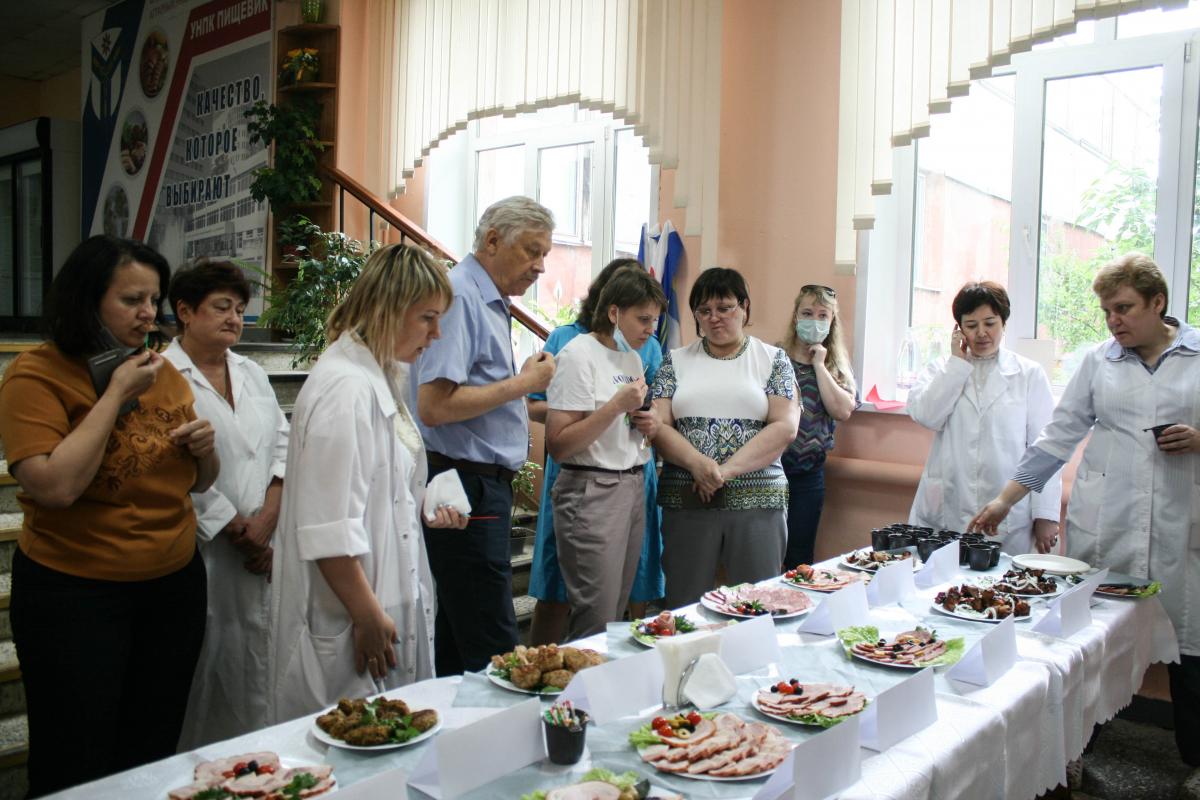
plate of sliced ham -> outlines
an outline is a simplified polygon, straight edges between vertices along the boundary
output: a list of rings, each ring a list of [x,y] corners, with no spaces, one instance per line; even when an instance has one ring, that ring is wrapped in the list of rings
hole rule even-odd
[[[715,612],[735,617],[748,618],[770,615],[777,619],[793,618],[808,613],[813,607],[813,602],[807,595],[779,586],[755,586],[751,584],[742,584],[734,587],[723,586],[706,593],[701,597],[701,605]]]
[[[227,798],[253,797],[262,800],[285,800],[313,797],[334,790],[336,783],[330,765],[306,765],[288,759],[282,760],[274,752],[256,752],[209,761],[202,761],[193,768],[192,783],[168,791],[168,800],[191,800],[199,795],[216,800]]]
[[[851,572],[846,570],[818,568],[807,564],[801,564],[794,569],[786,571],[780,579],[783,584],[791,588],[806,589],[819,592],[830,593],[846,587],[855,582],[870,580],[870,575],[862,571]]]
[[[823,683],[801,683],[795,678],[760,689],[751,700],[754,708],[765,716],[793,724],[822,727],[830,727],[863,710],[867,704],[866,695],[852,686]]]
[[[696,723],[686,736],[654,735],[652,725],[645,726],[630,737],[643,761],[659,771],[697,780],[718,781],[736,781],[760,779],[773,773],[793,746],[775,727],[760,722],[744,720],[734,713],[718,713]]]

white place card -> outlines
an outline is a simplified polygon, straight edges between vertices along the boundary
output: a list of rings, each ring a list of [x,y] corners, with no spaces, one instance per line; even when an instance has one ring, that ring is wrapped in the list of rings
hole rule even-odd
[[[861,751],[859,745],[859,718],[852,716],[829,729],[800,743],[789,755],[767,782],[754,796],[754,800],[821,800],[834,795],[857,782],[861,776]]]
[[[928,588],[954,580],[960,570],[960,543],[956,539],[933,552],[921,571],[914,576],[915,585],[920,588]]]
[[[773,617],[766,615],[723,628],[719,633],[721,641],[719,655],[734,675],[751,672],[781,661],[782,655],[779,645]]]
[[[1098,585],[1106,579],[1108,572],[1107,567],[1095,573],[1050,602],[1046,613],[1033,627],[1033,631],[1061,638],[1067,638],[1091,623],[1090,601]]]
[[[636,714],[652,706],[661,705],[663,680],[662,661],[654,649],[634,656],[617,659],[578,672],[559,696],[558,701],[570,700],[574,706],[588,712],[597,724],[603,724],[624,716]]]
[[[488,716],[467,726],[443,731],[432,742],[422,759],[409,777],[408,785],[440,800],[450,800],[546,757],[541,718],[541,702],[537,697]]]
[[[934,669],[926,668],[904,681],[879,694],[860,715],[860,745],[874,751],[881,752],[911,735],[920,731],[937,721],[937,713],[934,691]]]
[[[820,635],[831,635],[844,628],[866,623],[869,612],[866,589],[862,582],[856,581],[842,589],[827,595],[817,607],[805,617],[798,631]]]
[[[1010,616],[997,624],[968,651],[959,662],[946,671],[945,677],[980,686],[989,686],[1006,673],[1015,663],[1017,656],[1015,629],[1015,617]]]
[[[895,604],[916,591],[913,576],[913,559],[904,559],[884,566],[878,569],[867,588],[867,597],[871,608]]]

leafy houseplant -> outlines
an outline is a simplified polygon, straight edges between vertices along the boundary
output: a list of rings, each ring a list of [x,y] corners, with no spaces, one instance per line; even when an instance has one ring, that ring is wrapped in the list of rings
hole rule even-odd
[[[318,140],[317,128],[321,111],[320,105],[310,100],[300,100],[283,106],[270,105],[260,100],[244,113],[249,121],[247,127],[251,143],[273,144],[275,149],[273,164],[254,170],[250,193],[256,201],[266,200],[275,214],[280,217],[290,204],[316,201],[319,197],[322,184],[317,176],[318,154],[325,148]]]
[[[318,50],[314,48],[297,48],[287,51],[286,58],[282,63],[279,75],[280,85],[285,86],[308,81],[315,81],[319,73],[320,63]]]
[[[307,256],[309,243],[317,236],[323,233],[321,228],[302,214],[295,214],[277,225],[278,240],[281,250],[282,257],[285,262],[297,263]]]
[[[261,323],[292,335],[295,352],[293,366],[298,367],[317,355],[326,347],[325,322],[332,309],[344,298],[363,267],[369,252],[361,243],[338,232],[325,232],[308,222],[314,231],[295,221],[300,217],[288,221],[298,226],[291,230],[300,231],[305,241],[293,243],[296,249],[297,275],[285,286],[277,286],[269,297],[268,306],[260,318]]]

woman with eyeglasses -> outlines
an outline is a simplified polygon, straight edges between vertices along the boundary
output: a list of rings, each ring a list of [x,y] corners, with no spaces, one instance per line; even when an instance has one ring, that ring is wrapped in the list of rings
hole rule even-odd
[[[928,367],[908,395],[908,413],[916,422],[936,432],[910,514],[910,524],[963,531],[978,510],[1002,489],[1028,446],[1034,443],[1055,410],[1049,381],[1041,365],[1000,346],[1011,307],[1006,290],[996,283],[988,281],[963,285],[951,304],[956,326],[951,338],[951,354]],[[1055,476],[1037,496],[1023,499],[999,528],[1004,553],[1049,552],[1057,541],[1061,499],[1061,479]]]
[[[827,453],[833,448],[835,423],[847,420],[859,404],[839,316],[836,290],[827,286],[811,284],[802,287],[795,300],[791,324],[781,345],[791,359],[801,411],[797,435],[782,454],[782,464],[789,486],[787,521],[787,545],[784,562],[787,568],[813,563],[815,542],[824,499],[824,465]]]
[[[779,458],[796,434],[799,417],[793,371],[785,351],[744,333],[750,316],[750,301],[744,277],[734,269],[711,268],[701,273],[691,291],[689,301],[700,339],[685,347],[672,350],[664,359],[655,380],[654,398],[661,424],[654,441],[667,462],[660,480],[659,503],[663,510],[663,565],[666,581],[666,608],[676,608],[693,602],[712,585],[719,565],[730,584],[763,580],[779,573],[786,546],[788,485]]]

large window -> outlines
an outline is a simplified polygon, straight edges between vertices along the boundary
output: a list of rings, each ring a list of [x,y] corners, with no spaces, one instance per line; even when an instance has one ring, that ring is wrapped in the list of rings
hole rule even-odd
[[[946,355],[952,329],[951,300],[964,281],[988,279],[1007,285],[1013,305],[1005,340],[1008,347],[1044,362],[1057,386],[1065,385],[1085,350],[1109,337],[1090,286],[1097,268],[1115,256],[1135,250],[1152,254],[1171,285],[1169,313],[1200,325],[1200,235],[1198,128],[1200,124],[1200,29],[1200,3],[1170,12],[1145,12],[1081,25],[1077,32],[1018,56],[991,78],[974,82],[968,95],[955,100],[950,114],[933,117],[930,136],[896,152],[894,196],[880,200],[877,228],[869,235],[865,269],[860,271],[859,358],[865,385],[878,384],[883,395],[902,397],[924,364]]]
[[[534,198],[554,212],[556,223],[552,250],[546,261],[546,272],[522,300],[551,326],[570,320],[594,275],[614,256],[636,256],[642,226],[656,215],[656,197],[648,152],[632,128],[601,113],[566,105],[511,117],[489,117],[470,123],[466,129],[438,147],[427,161],[427,220],[430,233],[460,253],[469,252],[475,225],[484,210],[497,199],[520,194]]]

